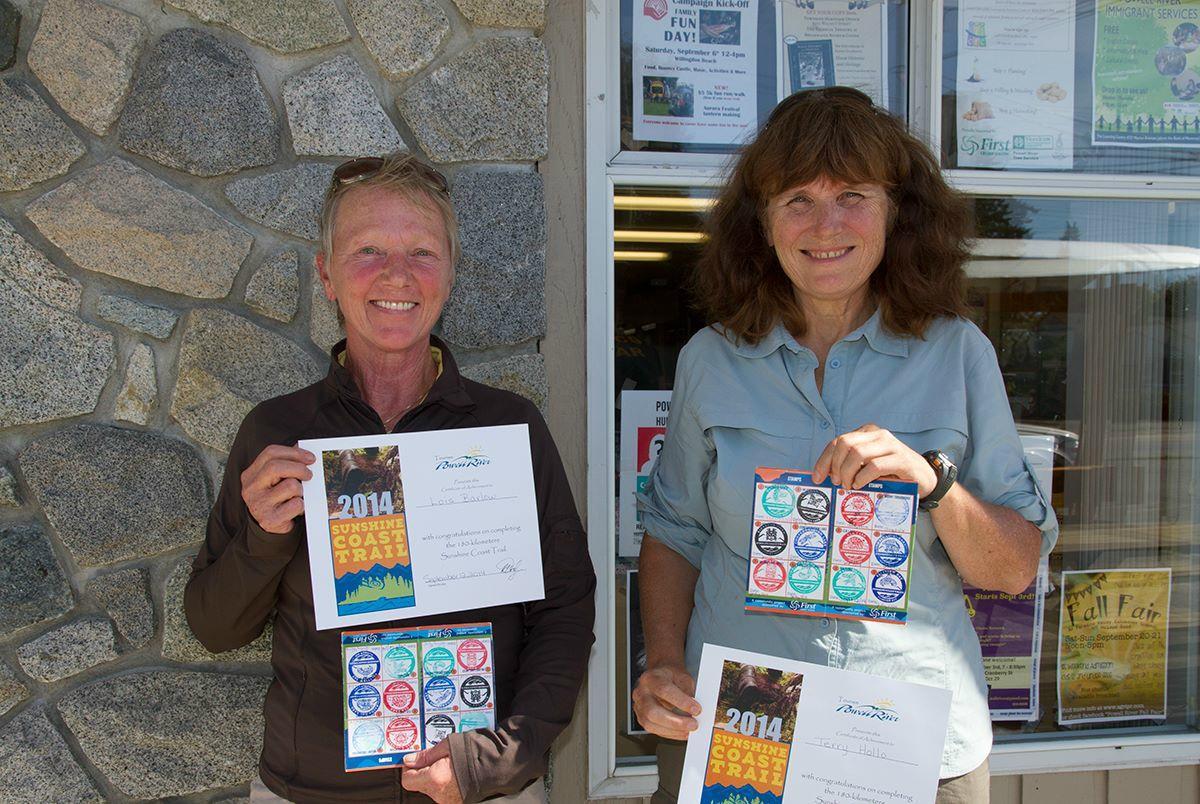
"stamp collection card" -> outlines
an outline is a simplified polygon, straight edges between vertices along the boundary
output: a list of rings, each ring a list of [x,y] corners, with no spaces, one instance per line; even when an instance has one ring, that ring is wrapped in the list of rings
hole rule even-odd
[[[747,611],[846,618],[905,624],[911,583],[911,558],[917,506],[916,483],[879,479],[856,491],[813,482],[811,473],[759,466],[755,474],[754,504],[745,605]]]
[[[816,802],[879,802],[883,804],[934,804],[948,721],[951,693],[943,689],[707,644],[702,651],[695,696],[701,706],[698,728],[688,737],[679,801],[708,803],[757,802],[761,804],[812,804]]]
[[[299,446],[318,455],[311,479],[302,483],[316,625],[318,629],[340,628],[540,599],[544,596],[540,541],[528,427],[514,425],[299,441]]]
[[[494,680],[491,624],[485,623],[448,626],[344,632],[341,636],[344,701],[344,743],[345,771],[353,772],[398,766],[405,754],[431,747],[455,732],[495,726]]]

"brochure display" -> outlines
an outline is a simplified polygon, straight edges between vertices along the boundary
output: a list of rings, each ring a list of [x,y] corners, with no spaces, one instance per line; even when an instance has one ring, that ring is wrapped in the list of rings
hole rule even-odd
[[[1057,681],[1060,725],[1166,718],[1166,681],[1171,569],[1124,569],[1063,572],[1062,597]]]
[[[1035,170],[1050,169],[1069,170],[1073,164],[1073,132],[1075,40],[1075,0],[1013,0],[1001,4],[985,0],[961,0],[959,11],[957,75],[955,83],[958,166]]]
[[[947,690],[706,644],[702,652],[695,697],[700,703],[699,728],[688,737],[679,801],[691,802],[759,802],[763,804],[866,801],[893,804],[932,804],[936,797],[939,770],[947,728],[951,695]]]
[[[318,455],[312,478],[302,483],[316,628],[328,629],[540,599],[544,596],[541,551],[528,428],[516,425],[299,441],[299,446]]]
[[[1092,144],[1125,147],[1200,148],[1200,0],[1143,0],[1133,5],[1127,0],[1097,0],[1095,15],[1095,46],[1093,68]]]
[[[758,69],[758,0],[633,0],[632,61],[633,136],[640,140],[717,144],[740,144],[755,131],[758,121]]]

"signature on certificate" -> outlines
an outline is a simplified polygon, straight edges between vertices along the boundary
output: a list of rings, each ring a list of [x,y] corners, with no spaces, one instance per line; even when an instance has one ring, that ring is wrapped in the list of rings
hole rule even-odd
[[[509,558],[501,560],[495,564],[493,569],[482,567],[467,569],[458,572],[434,574],[426,576],[424,580],[430,586],[440,586],[453,581],[498,576],[505,577],[511,581],[524,572],[521,560]]]

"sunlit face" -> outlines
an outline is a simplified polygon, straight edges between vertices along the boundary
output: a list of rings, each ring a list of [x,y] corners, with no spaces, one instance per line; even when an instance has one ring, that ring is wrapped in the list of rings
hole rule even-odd
[[[345,319],[348,350],[361,357],[401,353],[413,348],[428,349],[430,333],[449,295],[455,277],[450,258],[450,244],[443,219],[434,205],[416,204],[384,188],[351,189],[339,202],[333,226],[332,255],[317,255],[318,270],[327,297],[337,302]]]
[[[787,189],[770,200],[765,215],[765,226],[768,238],[799,300],[848,301],[867,292],[869,278],[883,258],[890,205],[885,189],[877,184],[847,184],[822,178],[807,184]]]

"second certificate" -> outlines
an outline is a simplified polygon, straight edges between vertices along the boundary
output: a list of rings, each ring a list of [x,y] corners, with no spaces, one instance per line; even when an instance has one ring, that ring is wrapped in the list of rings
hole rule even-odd
[[[527,426],[507,426],[300,441],[299,446],[317,455],[313,478],[303,484],[316,627],[323,630],[540,599],[544,596],[539,533]]]

